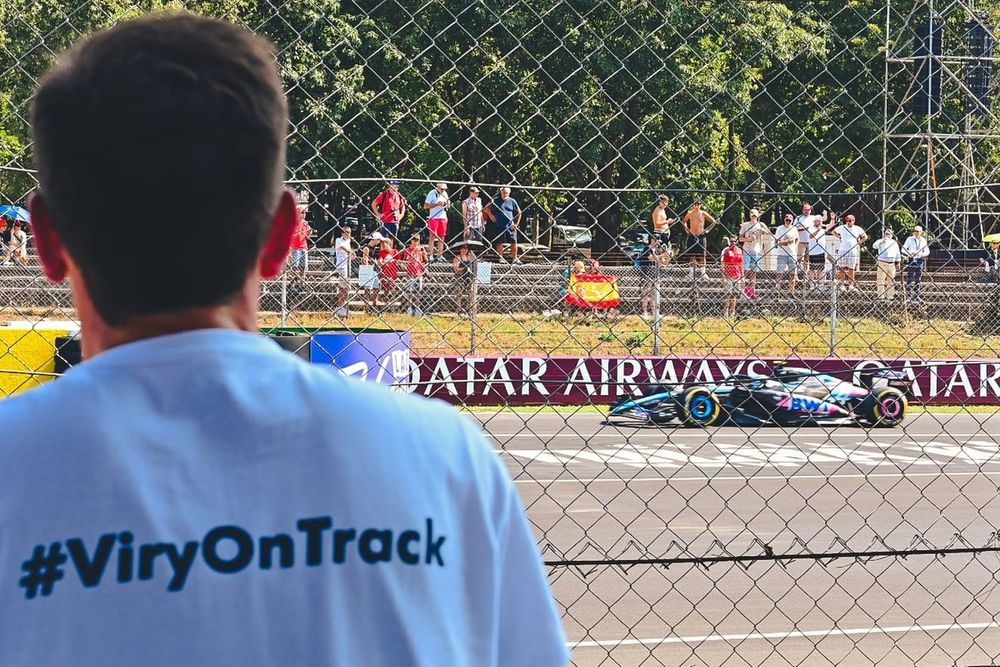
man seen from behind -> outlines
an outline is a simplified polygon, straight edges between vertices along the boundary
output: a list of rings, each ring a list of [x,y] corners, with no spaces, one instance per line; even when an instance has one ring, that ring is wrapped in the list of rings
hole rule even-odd
[[[224,22],[179,13],[128,21],[79,43],[45,76],[35,98],[32,119],[40,189],[30,204],[39,257],[48,279],[69,282],[80,321],[85,361],[50,384],[2,402],[6,436],[0,446],[0,665],[564,665],[569,657],[531,528],[504,467],[474,424],[449,407],[347,379],[331,369],[308,364],[257,334],[260,281],[280,274],[296,231],[295,197],[282,187],[288,118],[273,49],[267,42]],[[175,245],[172,221],[179,198],[191,212],[191,221],[210,242]]]

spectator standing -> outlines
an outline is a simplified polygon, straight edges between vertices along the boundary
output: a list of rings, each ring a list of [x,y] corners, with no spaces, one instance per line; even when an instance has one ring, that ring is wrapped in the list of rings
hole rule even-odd
[[[475,280],[475,255],[469,249],[467,243],[462,243],[459,247],[459,251],[454,257],[452,263],[454,278],[454,287],[457,313],[460,315],[465,314],[471,314],[473,281]]]
[[[666,244],[662,243],[657,235],[650,234],[647,246],[637,255],[634,261],[634,265],[639,271],[641,283],[641,298],[642,318],[647,321],[651,319],[651,313],[655,313],[656,307],[657,283],[661,268],[669,261]]]
[[[702,209],[702,203],[700,199],[696,199],[692,204],[691,210],[686,213],[683,219],[683,223],[688,236],[687,251],[689,255],[690,268],[689,277],[694,280],[696,267],[700,264],[701,277],[706,277],[707,251],[707,238],[708,234],[717,222],[715,218]]]
[[[882,238],[877,240],[873,243],[873,249],[876,253],[877,268],[876,281],[878,300],[889,300],[895,298],[895,286],[894,282],[901,257],[901,252],[892,230],[885,228]]]
[[[817,290],[826,289],[827,272],[826,265],[828,254],[826,248],[826,233],[837,226],[837,214],[831,211],[825,213],[826,217],[815,221],[809,231],[808,252],[808,278],[811,289]]]
[[[764,236],[769,235],[770,231],[764,223],[759,220],[760,212],[754,207],[749,213],[749,221],[742,224],[739,233],[739,241],[743,243],[743,264],[745,275],[745,293],[748,299],[757,300],[756,287],[757,277],[761,269]]]
[[[397,239],[400,222],[405,218],[406,208],[406,200],[399,191],[400,183],[398,179],[388,180],[388,185],[371,203],[371,208],[375,216],[381,223],[380,233],[389,238]]]
[[[794,224],[799,233],[799,242],[797,246],[797,261],[798,267],[804,279],[808,282],[810,265],[809,266],[810,240],[815,231],[828,219],[829,213],[825,210],[822,215],[813,215],[811,203],[803,203],[800,214],[794,219]]]
[[[308,208],[304,203],[296,206],[296,225],[293,233],[289,266],[292,272],[293,284],[296,290],[300,289],[304,286],[306,274],[308,269],[308,245],[312,230],[305,218]]]
[[[34,96],[32,145],[41,186],[30,202],[37,251],[48,279],[68,282],[81,320],[83,362],[56,381],[5,400],[0,482],[0,573],[0,665],[367,665],[566,665],[569,655],[530,525],[505,467],[475,424],[448,406],[356,381],[285,352],[258,334],[259,282],[281,274],[296,225],[295,196],[282,188],[288,114],[272,46],[231,24],[180,12],[127,21],[86,39],[59,60]],[[177,245],[174,208],[151,203],[180,200],[199,239]],[[93,175],[116,174],[116,196],[93,186]]]
[[[913,229],[911,235],[904,243],[902,250],[903,256],[907,258],[906,275],[906,287],[908,295],[912,302],[918,304],[922,303],[922,279],[926,266],[926,260],[930,253],[928,241],[923,237],[923,227],[917,224]]]
[[[438,182],[425,198],[424,207],[428,212],[430,262],[445,262],[444,251],[448,223],[447,212],[450,202],[447,193],[447,183]]]
[[[654,207],[651,217],[652,227],[651,233],[657,236],[662,244],[669,244],[670,238],[670,227],[677,219],[673,217],[668,217],[668,212],[669,198],[665,193],[658,196],[657,204]]]
[[[378,259],[383,241],[387,238],[377,231],[372,233],[362,251],[361,266],[371,266],[377,275],[379,271]],[[378,311],[378,298],[381,287],[380,281],[377,276],[375,282],[362,285],[362,299],[367,311],[373,314]]]
[[[784,216],[782,225],[778,226],[774,234],[777,252],[776,263],[776,287],[780,290],[782,282],[786,284],[789,295],[795,295],[796,279],[797,247],[799,243],[799,232],[794,225],[794,218],[790,212]]]
[[[744,261],[745,257],[736,237],[724,237],[725,247],[721,255],[722,273],[724,292],[724,317],[735,317],[737,310],[737,302],[742,291],[742,284],[744,272]]]
[[[982,255],[979,259],[979,265],[983,268],[984,274],[980,282],[989,283],[1000,282],[1000,241],[991,241],[989,246],[983,249]]]
[[[352,271],[352,264],[355,254],[352,244],[352,232],[350,227],[345,225],[341,230],[341,235],[334,243],[334,266],[338,284],[338,307],[335,315],[341,317],[347,317],[349,313],[349,301],[350,279]]]
[[[391,309],[395,302],[398,276],[398,265],[399,253],[395,248],[393,239],[389,237],[382,240],[378,256],[379,278],[381,292],[387,309]]]
[[[833,235],[840,240],[840,248],[836,263],[837,275],[841,291],[857,291],[856,280],[856,273],[860,264],[860,254],[861,248],[868,238],[863,229],[855,224],[855,215],[849,214],[844,217],[844,223],[832,231]]]
[[[469,190],[469,197],[462,202],[462,212],[464,228],[463,233],[463,239],[469,241],[476,241],[485,244],[487,243],[484,231],[483,204],[478,187],[472,186]]]
[[[514,265],[522,263],[518,256],[518,244],[519,226],[522,215],[522,211],[517,201],[511,197],[511,188],[504,186],[500,191],[498,196],[494,198],[485,211],[487,218],[496,224],[498,234],[494,241],[495,250],[501,261],[503,261],[503,245],[510,245],[511,253],[511,261]]]
[[[407,281],[406,290],[408,302],[407,313],[416,316],[422,315],[422,295],[428,258],[426,250],[420,243],[420,236],[415,234],[411,238],[408,246],[403,253],[403,260],[406,266],[407,274]]]
[[[10,237],[10,242],[0,258],[3,264],[9,264],[11,259],[18,264],[24,265],[28,264],[27,245],[27,236],[23,229],[22,221],[15,219]]]

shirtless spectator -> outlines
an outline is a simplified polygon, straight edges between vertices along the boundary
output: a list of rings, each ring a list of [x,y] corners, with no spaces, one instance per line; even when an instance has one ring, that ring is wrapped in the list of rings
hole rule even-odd
[[[748,299],[757,300],[756,287],[757,276],[761,269],[761,261],[763,254],[763,240],[765,235],[770,235],[770,231],[765,224],[759,220],[760,212],[755,207],[749,211],[749,220],[741,225],[738,239],[743,245],[743,266],[745,277],[745,293]]]
[[[702,201],[696,199],[692,204],[691,210],[686,213],[683,219],[683,223],[688,236],[687,250],[690,260],[689,278],[695,279],[696,267],[700,264],[701,277],[706,277],[707,247],[707,235],[717,222],[715,218],[702,209]]]
[[[652,224],[652,232],[659,239],[662,244],[668,244],[670,240],[670,225],[676,222],[676,218],[668,217],[667,208],[669,204],[669,197],[664,194],[659,196],[657,203],[653,210],[651,218]]]

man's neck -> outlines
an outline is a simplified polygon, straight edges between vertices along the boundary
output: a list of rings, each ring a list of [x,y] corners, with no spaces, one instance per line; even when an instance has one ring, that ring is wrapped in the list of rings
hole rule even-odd
[[[140,315],[129,318],[123,325],[110,325],[98,313],[79,275],[71,274],[70,279],[74,301],[81,324],[81,341],[83,357],[88,359],[114,347],[155,337],[203,329],[223,329],[252,332],[258,332],[258,320],[259,280],[255,277],[249,279],[242,290],[228,303],[222,305],[192,308],[180,311]]]

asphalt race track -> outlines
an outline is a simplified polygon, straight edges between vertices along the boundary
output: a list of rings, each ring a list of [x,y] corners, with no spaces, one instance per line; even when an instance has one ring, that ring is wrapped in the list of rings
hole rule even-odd
[[[743,555],[867,552],[885,550],[981,547],[1000,544],[995,533],[1000,525],[1000,414],[917,414],[898,429],[830,428],[626,428],[602,425],[599,413],[476,413],[508,466],[536,527],[546,562]],[[817,559],[711,564],[549,566],[577,665],[1000,665],[1000,556],[987,553],[897,557]]]

